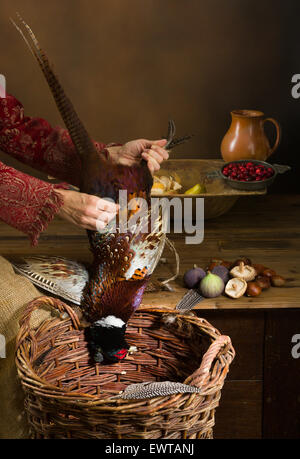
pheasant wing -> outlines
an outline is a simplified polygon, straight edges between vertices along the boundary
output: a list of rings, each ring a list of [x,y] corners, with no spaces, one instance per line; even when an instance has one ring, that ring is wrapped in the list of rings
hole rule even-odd
[[[82,292],[86,283],[88,282],[89,276],[87,269],[83,264],[62,257],[36,256],[27,257],[9,260],[12,264],[16,272],[21,274],[31,280],[33,284],[40,288],[58,296],[77,305],[81,303]]]

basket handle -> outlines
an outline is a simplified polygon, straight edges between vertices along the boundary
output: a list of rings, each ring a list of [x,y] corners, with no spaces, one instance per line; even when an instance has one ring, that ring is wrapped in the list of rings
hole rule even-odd
[[[185,384],[189,384],[196,387],[201,388],[210,374],[213,362],[219,354],[222,349],[222,353],[226,352],[229,346],[231,346],[231,340],[229,336],[224,335],[220,335],[209,347],[203,357],[202,362],[198,370],[195,371],[185,382]]]
[[[22,336],[26,332],[30,330],[30,321],[32,313],[43,306],[47,306],[53,309],[58,310],[62,313],[62,312],[66,312],[69,316],[73,323],[73,325],[77,331],[80,327],[80,323],[79,319],[77,315],[72,308],[60,300],[52,297],[43,296],[36,299],[28,303],[21,318],[19,322],[21,330],[23,331]]]

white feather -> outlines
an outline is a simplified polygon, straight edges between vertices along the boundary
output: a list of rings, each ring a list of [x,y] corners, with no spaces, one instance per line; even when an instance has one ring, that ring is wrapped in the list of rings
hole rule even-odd
[[[111,328],[112,327],[122,328],[125,324],[125,322],[119,318],[116,317],[112,315],[110,315],[95,322],[96,325],[100,325],[103,327]]]

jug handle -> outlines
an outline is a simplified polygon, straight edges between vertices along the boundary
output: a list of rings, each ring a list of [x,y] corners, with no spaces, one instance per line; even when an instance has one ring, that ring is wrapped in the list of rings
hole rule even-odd
[[[263,120],[263,124],[264,123],[267,121],[268,121],[274,124],[276,129],[276,139],[274,145],[270,150],[268,157],[278,148],[281,138],[281,128],[279,124],[275,119],[271,118],[267,118]]]

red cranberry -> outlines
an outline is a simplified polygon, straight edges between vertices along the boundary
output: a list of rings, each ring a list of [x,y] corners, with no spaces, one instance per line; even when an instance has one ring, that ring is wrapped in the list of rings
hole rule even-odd
[[[274,175],[274,170],[270,167],[266,167],[263,165],[257,165],[250,161],[244,161],[239,163],[231,163],[224,167],[223,172],[224,176],[228,177],[233,180],[246,181],[248,182],[265,180]]]

